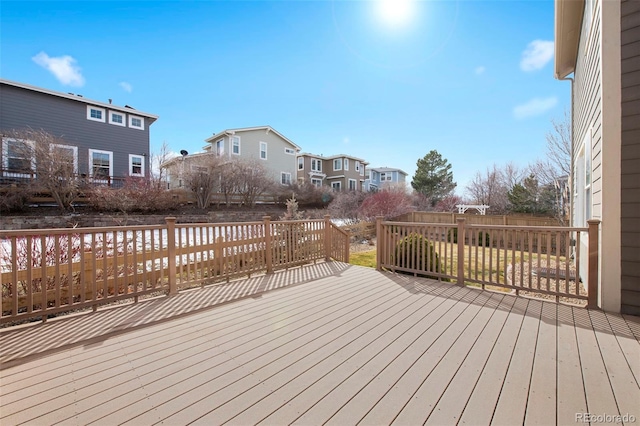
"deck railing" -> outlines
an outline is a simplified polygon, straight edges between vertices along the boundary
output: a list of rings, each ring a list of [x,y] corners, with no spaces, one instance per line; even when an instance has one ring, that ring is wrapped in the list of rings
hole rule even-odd
[[[597,303],[598,275],[598,233],[599,221],[590,219],[588,227],[499,226],[466,224],[464,219],[458,219],[457,224],[389,222],[377,219],[377,269],[386,269],[452,281],[460,285],[475,284],[512,289],[518,294],[522,292],[545,294],[558,300],[562,298],[586,300],[588,306],[595,307]]]
[[[337,228],[327,215],[321,220],[271,221],[269,216],[258,222],[230,223],[177,224],[175,218],[167,218],[165,225],[10,231],[0,231],[0,284],[2,288],[2,312],[0,324],[35,317],[45,318],[61,312],[91,307],[95,310],[99,305],[148,295],[174,294],[184,288],[228,281],[233,278],[288,268],[322,259],[348,261],[349,234]]]

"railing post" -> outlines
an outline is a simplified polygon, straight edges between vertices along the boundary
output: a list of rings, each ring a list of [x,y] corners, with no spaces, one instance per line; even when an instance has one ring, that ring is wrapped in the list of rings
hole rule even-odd
[[[331,228],[330,215],[324,215],[324,241],[325,257],[325,261],[328,262],[331,260],[331,250],[332,240],[331,242],[332,235]]]
[[[598,293],[599,285],[598,278],[599,270],[598,266],[599,258],[599,228],[600,220],[595,219],[587,220],[588,226],[588,299],[587,308],[598,308]]]
[[[176,221],[176,217],[166,217],[165,219],[167,227],[167,239],[168,261],[168,273],[169,295],[173,295],[177,294],[176,260],[175,226]]]
[[[464,286],[464,259],[465,237],[465,218],[457,218],[457,229],[456,233],[457,237],[457,285]]]
[[[383,236],[382,228],[382,224],[383,216],[377,216],[376,219],[376,269],[380,272],[382,269],[382,251],[385,244]],[[412,214],[413,216],[413,211]]]
[[[350,249],[351,231],[347,230],[346,232],[345,245],[345,252],[344,261],[345,263],[349,263],[350,251]]]
[[[266,274],[272,274],[273,272],[272,244],[271,237],[270,216],[263,216],[264,230],[266,250]]]

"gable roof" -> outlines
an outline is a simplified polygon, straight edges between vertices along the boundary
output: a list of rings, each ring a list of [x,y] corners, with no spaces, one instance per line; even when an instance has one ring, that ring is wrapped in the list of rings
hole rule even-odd
[[[402,170],[397,168],[385,167],[370,167],[369,169],[370,171],[383,172],[390,172],[395,171],[406,176],[408,176],[408,174]]]
[[[575,71],[577,56],[585,3],[584,0],[555,0],[555,41],[554,48],[555,52],[554,73],[556,79],[561,79]]]
[[[3,79],[0,79],[0,84],[11,86],[23,89],[41,93],[53,96],[83,103],[85,104],[97,106],[116,111],[142,116],[148,118],[152,123],[158,119],[157,115],[152,114],[137,110],[129,106],[122,107],[111,104],[84,98],[82,95],[69,93],[64,93],[38,87],[26,84]]]
[[[239,128],[231,129],[226,129],[204,140],[210,144],[217,139],[226,135],[232,135],[236,133],[259,130],[266,130],[267,133],[272,132],[294,147],[298,152],[302,149],[296,144],[274,129],[270,126],[260,126],[256,127]],[[210,145],[206,145],[204,149],[210,149]]]

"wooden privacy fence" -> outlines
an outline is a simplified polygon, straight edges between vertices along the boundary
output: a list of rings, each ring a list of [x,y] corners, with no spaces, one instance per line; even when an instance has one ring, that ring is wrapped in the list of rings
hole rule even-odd
[[[446,223],[455,225],[460,218],[465,219],[467,224],[506,226],[555,226],[564,225],[554,218],[521,216],[515,215],[479,215],[439,212],[409,212],[397,218],[396,221],[407,222],[434,223]]]
[[[460,285],[471,283],[514,289],[517,294],[521,292],[540,293],[554,296],[557,301],[563,298],[587,300],[588,306],[595,307],[597,303],[598,275],[598,233],[599,221],[590,219],[588,228],[569,227],[495,226],[467,224],[465,219],[458,219],[457,224],[386,222],[379,218],[377,222],[377,269],[386,269],[452,281]]]
[[[0,282],[2,289],[2,312],[0,324],[33,317],[46,317],[60,312],[89,307],[97,309],[98,305],[133,298],[136,302],[140,296],[155,294],[174,294],[183,288],[227,281],[232,278],[287,268],[323,259],[349,262],[349,233],[338,228],[326,217],[319,220],[273,221],[268,216],[259,222],[184,224],[176,224],[176,218],[167,218],[164,225],[13,231],[0,231]]]

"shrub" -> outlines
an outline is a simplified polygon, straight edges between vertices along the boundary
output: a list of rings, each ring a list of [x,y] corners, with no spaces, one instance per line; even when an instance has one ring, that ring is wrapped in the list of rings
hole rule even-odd
[[[5,213],[22,211],[26,209],[31,193],[29,189],[25,186],[18,186],[9,188],[0,194],[0,213]]]
[[[478,234],[477,243],[478,246],[483,247],[489,247],[491,246],[490,241],[490,234],[487,232],[480,231]]]
[[[457,228],[451,228],[447,233],[447,242],[452,242],[456,245],[458,241]]]
[[[173,209],[177,207],[177,202],[174,198],[172,193],[161,188],[145,179],[128,178],[122,188],[113,188],[102,186],[92,187],[88,192],[88,202],[90,206],[99,211],[109,211],[126,213],[137,212],[154,212]]]
[[[422,235],[413,233],[407,236],[402,239],[396,244],[394,256],[394,262],[395,266],[420,271],[441,273],[441,266],[439,256],[431,242],[427,238]],[[438,278],[427,273],[418,275],[430,278]]]

